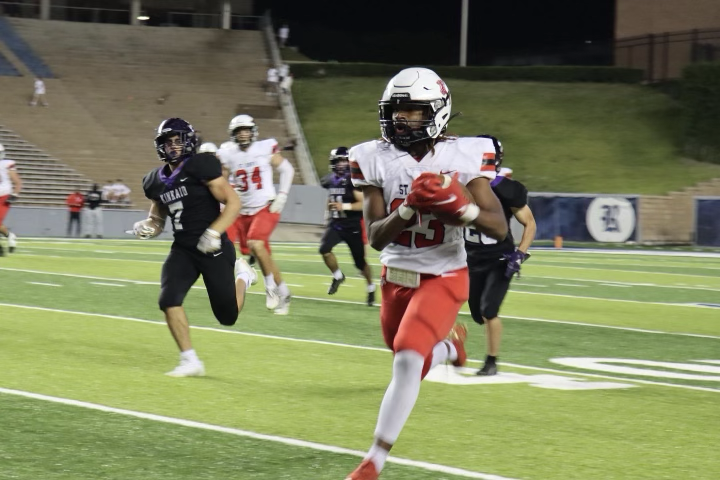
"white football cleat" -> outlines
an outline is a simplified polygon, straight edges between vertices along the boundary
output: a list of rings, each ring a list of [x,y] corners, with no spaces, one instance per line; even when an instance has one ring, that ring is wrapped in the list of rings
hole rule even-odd
[[[291,295],[286,295],[288,296],[281,297],[278,306],[274,310],[274,314],[279,315],[288,315],[289,311],[289,307],[291,302]]]
[[[280,302],[280,297],[279,292],[277,287],[270,288],[266,288],[266,308],[270,310],[275,310],[278,306]]]
[[[199,361],[192,362],[184,360],[181,360],[179,365],[171,371],[166,373],[167,376],[174,377],[184,377],[205,376],[205,371],[203,362]]]
[[[249,277],[250,281],[250,285],[248,287],[253,285],[257,283],[257,271],[252,267],[248,263],[244,258],[238,258],[235,263],[235,275],[236,279],[241,273],[246,273]]]
[[[17,244],[17,237],[14,233],[10,232],[9,233],[7,239],[9,252],[12,253],[15,251]]]

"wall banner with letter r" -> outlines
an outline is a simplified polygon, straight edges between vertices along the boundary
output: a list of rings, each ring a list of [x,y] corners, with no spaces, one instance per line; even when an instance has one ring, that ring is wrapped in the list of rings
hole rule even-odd
[[[549,240],[561,235],[566,241],[579,241],[611,243],[619,243],[638,240],[639,227],[638,208],[638,197],[632,196],[573,194],[529,193],[529,205],[535,217],[538,228],[536,238],[540,240]]]

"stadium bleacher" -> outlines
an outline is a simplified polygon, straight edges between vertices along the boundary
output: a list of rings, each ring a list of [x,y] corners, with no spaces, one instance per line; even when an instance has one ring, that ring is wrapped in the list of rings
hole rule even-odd
[[[0,17],[0,40],[32,71],[34,75],[44,78],[50,78],[54,77],[53,72],[25,41],[20,35],[19,36],[5,18]]]
[[[6,57],[0,53],[0,76],[20,76],[20,73],[18,71]]]
[[[68,194],[76,190],[87,191],[92,184],[90,180],[80,174],[26,141],[10,130],[0,124],[0,143],[4,145],[7,158],[15,161],[24,186],[19,204],[31,206],[45,206],[63,204]]]
[[[32,78],[0,77],[0,97],[6,107],[0,121],[19,135],[86,177],[102,184],[108,179],[122,178],[133,191],[132,201],[143,201],[140,186],[143,175],[159,164],[152,143],[157,126],[164,118],[179,116],[191,122],[204,140],[220,143],[226,140],[229,120],[238,113],[248,113],[256,118],[261,138],[276,137],[282,146],[291,142],[276,98],[265,94],[264,87],[268,58],[261,32],[77,23],[13,18],[6,21],[52,68],[57,78],[46,80],[48,108],[31,108],[26,105],[32,90]],[[303,183],[298,168],[295,183]],[[292,151],[284,155],[294,164]]]

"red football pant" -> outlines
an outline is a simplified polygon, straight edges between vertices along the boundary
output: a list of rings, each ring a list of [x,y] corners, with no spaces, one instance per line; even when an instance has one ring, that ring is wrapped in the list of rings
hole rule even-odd
[[[11,205],[6,202],[10,195],[6,195],[4,196],[0,196],[0,225],[2,225],[5,217],[7,214]]]
[[[240,250],[243,255],[248,255],[250,252],[247,242],[250,240],[259,240],[263,241],[268,252],[271,253],[269,241],[271,234],[279,222],[280,218],[280,213],[271,213],[268,206],[253,215],[239,215],[232,227],[236,227],[238,240],[240,244]]]
[[[386,272],[383,266],[381,282],[382,296],[380,314],[382,330],[386,345],[394,352],[410,349],[419,353],[426,359],[423,369],[423,379],[429,370],[431,364],[433,347],[439,342],[447,337],[455,322],[461,306],[468,300],[469,280],[467,267],[439,276],[421,274],[420,286],[416,289],[404,287],[387,282],[385,278]]]
[[[241,229],[241,223],[239,215],[232,225],[226,230],[229,240],[234,244],[238,244],[242,255],[249,255],[250,253],[244,233]]]

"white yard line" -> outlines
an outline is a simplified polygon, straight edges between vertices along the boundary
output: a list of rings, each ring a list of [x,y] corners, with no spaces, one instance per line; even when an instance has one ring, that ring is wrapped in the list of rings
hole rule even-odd
[[[245,336],[302,343],[348,348],[388,353],[386,348],[364,346],[317,340],[304,339],[238,331],[199,326],[189,326],[193,329],[228,334],[233,334]],[[594,374],[587,374],[574,371],[556,370],[539,367],[502,363],[506,365],[519,368],[552,371],[568,375],[585,376],[603,378],[677,388],[706,391],[720,394],[720,389],[659,382],[622,377]],[[107,318],[164,326],[165,322],[149,320],[131,317],[49,308],[5,303],[0,303],[0,306],[23,309],[44,311],[84,316]],[[480,361],[471,359],[467,361],[478,362]]]
[[[120,287],[124,287],[127,285],[113,283],[97,282],[88,282],[91,284],[103,286]]]
[[[503,318],[508,318],[531,321],[572,325],[600,328],[605,328],[639,332],[647,333],[705,338],[720,339],[720,336],[698,334],[678,332],[669,332],[626,327],[587,323],[582,322],[507,315],[503,315]],[[160,282],[152,282],[124,279],[62,273],[0,267],[0,271],[5,270],[16,271],[46,275],[52,275],[118,282],[124,282],[141,285],[160,285]],[[300,296],[293,295],[293,298],[321,302],[358,305],[367,305],[363,302],[335,299],[323,299],[314,297]],[[544,294],[533,292],[526,292],[514,291],[518,293],[548,295],[575,298],[587,298],[595,300],[609,300],[607,299],[592,297],[583,297],[554,294]],[[660,303],[660,305],[693,307],[716,308],[703,305],[686,304]],[[257,295],[266,295],[262,292],[253,292],[249,291],[246,293]],[[194,286],[191,288],[205,290],[204,286]],[[460,312],[461,315],[470,315],[466,312]],[[634,302],[637,303],[652,303],[650,302]]]
[[[558,294],[554,293],[534,292],[511,289],[509,293],[548,296],[581,300],[607,302],[612,302],[629,303],[649,305],[656,305],[678,307],[686,307],[691,306],[699,308],[714,308],[701,305],[697,305],[681,303],[674,303],[642,301],[636,300],[619,299],[603,297],[597,297],[574,295]]]
[[[365,452],[329,445],[285,437],[263,434],[255,432],[166,416],[116,408],[98,404],[0,387],[0,393],[12,395],[98,411],[122,415],[169,424],[239,436],[264,441],[279,443],[292,446],[337,454],[354,456],[361,458],[365,456]],[[388,457],[388,462],[400,465],[469,478],[488,480],[513,480],[507,477],[471,471],[454,467],[395,457]]]
[[[25,283],[42,286],[58,287],[62,287],[62,285],[58,284],[51,283],[37,282],[28,281]]]

